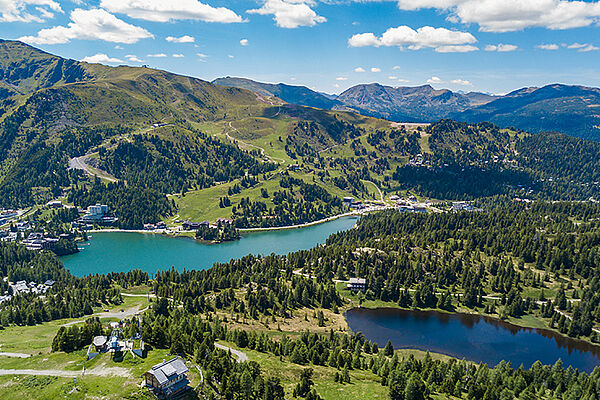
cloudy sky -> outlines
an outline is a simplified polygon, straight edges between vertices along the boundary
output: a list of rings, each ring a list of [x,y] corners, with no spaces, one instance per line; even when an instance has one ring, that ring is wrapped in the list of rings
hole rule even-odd
[[[537,0],[228,0],[0,0],[0,38],[18,39],[52,53],[69,58],[112,65],[146,65],[208,80],[223,76],[242,76],[263,81],[305,85],[329,93],[338,93],[355,84],[377,82],[392,86],[429,84],[456,90],[504,93],[525,86],[538,86],[554,82],[600,86],[600,1]]]

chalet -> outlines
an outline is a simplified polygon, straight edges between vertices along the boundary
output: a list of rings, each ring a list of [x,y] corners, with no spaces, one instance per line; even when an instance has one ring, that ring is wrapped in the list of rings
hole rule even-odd
[[[176,357],[172,359],[153,366],[151,369],[144,374],[145,384],[159,399],[168,399],[176,396],[189,388],[188,383],[187,374],[189,370],[181,358]]]
[[[197,230],[201,227],[203,223],[196,222],[184,221],[182,224],[183,229],[186,230]],[[208,222],[205,223],[208,225]]]
[[[353,292],[361,291],[365,291],[366,289],[366,279],[364,278],[350,278],[347,288]]]
[[[427,209],[425,205],[421,204],[416,204],[414,205],[413,206],[413,212],[427,213]]]
[[[216,220],[216,224],[219,225],[219,224],[223,225],[228,224],[233,224],[233,220],[228,218],[217,218]]]
[[[354,197],[344,197],[343,200],[344,205],[349,206],[355,201]]]
[[[62,202],[58,200],[54,200],[47,203],[47,206],[50,208],[62,208],[63,206]]]
[[[361,209],[365,208],[365,205],[360,201],[353,201],[350,205],[349,207],[352,209]]]
[[[451,210],[454,211],[473,211],[474,209],[474,207],[468,202],[454,202],[452,205]]]

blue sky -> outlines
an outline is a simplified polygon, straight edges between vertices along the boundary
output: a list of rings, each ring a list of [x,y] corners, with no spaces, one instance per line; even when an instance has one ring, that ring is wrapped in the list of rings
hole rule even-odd
[[[455,90],[503,93],[525,86],[537,86],[556,82],[600,87],[600,3],[596,1],[548,0],[346,0],[259,0],[255,1],[189,0],[0,0],[0,38],[20,39],[44,50],[64,57],[108,64],[146,65],[208,80],[223,76],[242,76],[262,81],[304,85],[327,93],[338,93],[356,84],[376,82],[394,86],[430,84]]]

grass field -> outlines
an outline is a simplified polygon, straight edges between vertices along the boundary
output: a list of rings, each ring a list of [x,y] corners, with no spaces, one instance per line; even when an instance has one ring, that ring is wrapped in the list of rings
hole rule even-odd
[[[388,387],[381,385],[381,378],[370,371],[360,370],[349,370],[351,383],[341,383],[333,381],[335,374],[341,372],[337,368],[311,365],[305,366],[292,363],[272,355],[246,349],[240,349],[248,355],[249,359],[260,363],[262,369],[267,376],[274,376],[279,378],[290,397],[294,387],[298,381],[302,370],[306,368],[312,368],[314,372],[313,378],[317,392],[326,400],[351,400],[388,399]],[[396,350],[395,352],[400,359],[412,356],[418,359],[424,359],[427,353],[419,350]],[[451,357],[438,354],[430,354],[433,359],[447,360]],[[233,343],[223,343],[232,348],[237,348]],[[438,397],[433,397],[439,399],[447,399],[443,396]]]
[[[142,380],[142,374],[154,365],[172,357],[167,350],[157,349],[149,351],[146,358],[142,359],[126,353],[122,360],[114,361],[109,353],[99,355],[87,362],[87,348],[70,353],[51,352],[52,341],[60,326],[80,322],[89,317],[58,320],[35,326],[13,326],[0,330],[0,352],[31,354],[30,358],[21,358],[0,356],[0,369],[9,369],[22,370],[27,369],[68,371],[78,373],[76,384],[72,377],[21,375],[10,375],[0,376],[0,399],[14,399],[17,392],[24,399],[52,399],[63,398],[76,399],[91,398],[114,399],[153,399],[146,389],[138,387]],[[148,306],[148,299],[144,296],[123,296],[124,303],[110,308],[110,312],[120,313],[120,309],[144,308]],[[199,381],[199,376],[195,368],[190,368],[189,377],[194,387]],[[137,294],[144,294],[148,292],[148,287],[129,288],[126,293]],[[100,318],[104,323],[118,318]],[[87,373],[81,374],[84,367]]]

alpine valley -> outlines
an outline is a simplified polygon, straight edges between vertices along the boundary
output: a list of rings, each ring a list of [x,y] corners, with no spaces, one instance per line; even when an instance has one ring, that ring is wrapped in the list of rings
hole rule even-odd
[[[110,66],[64,59],[18,41],[0,40],[0,379],[0,398],[66,398],[139,399],[385,399],[596,399],[600,398],[600,172],[600,89],[555,84],[518,90],[505,95],[371,84],[354,86],[336,96],[302,87],[227,77],[211,82],[146,67]]]

